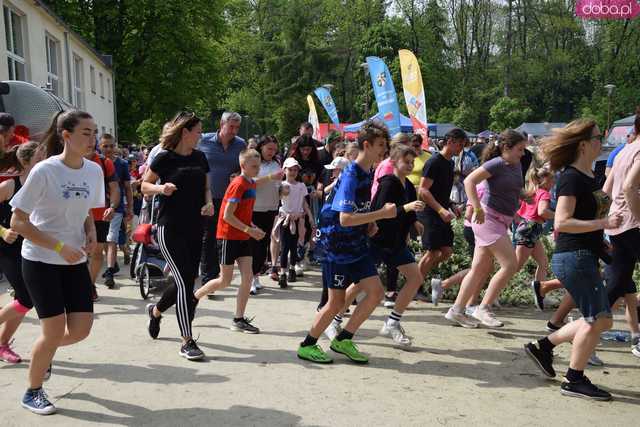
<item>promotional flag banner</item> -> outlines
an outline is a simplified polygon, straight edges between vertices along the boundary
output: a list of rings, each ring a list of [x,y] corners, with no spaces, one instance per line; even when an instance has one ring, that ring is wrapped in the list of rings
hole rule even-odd
[[[427,121],[425,101],[425,97],[421,73],[417,59],[411,51],[407,50],[399,50],[399,56],[404,97],[409,115],[413,126],[414,132],[423,135],[423,137],[427,137]]]
[[[328,89],[324,87],[318,87],[314,92],[317,97],[320,101],[331,120],[339,130],[339,119],[336,106]]]
[[[390,135],[392,136],[401,131],[400,124],[400,115],[399,106],[396,93],[390,73],[386,65],[383,60],[377,57],[367,57],[366,60],[379,112],[382,117],[384,122],[388,128]]]
[[[308,122],[311,123],[314,129],[313,138],[319,140],[319,133],[320,127],[317,113],[313,99],[311,95],[307,95],[307,100],[309,108]]]

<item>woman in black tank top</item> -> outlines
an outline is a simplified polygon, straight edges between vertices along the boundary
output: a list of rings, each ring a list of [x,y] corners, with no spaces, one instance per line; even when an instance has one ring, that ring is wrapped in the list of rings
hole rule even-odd
[[[14,300],[0,310],[0,359],[8,363],[19,363],[22,359],[10,347],[13,336],[25,315],[34,306],[24,284],[21,268],[22,259],[21,254],[22,238],[9,228],[12,212],[9,202],[21,188],[31,169],[40,159],[37,153],[38,145],[33,141],[14,148],[7,153],[0,163],[21,172],[18,176],[0,183],[0,268],[15,291]]]

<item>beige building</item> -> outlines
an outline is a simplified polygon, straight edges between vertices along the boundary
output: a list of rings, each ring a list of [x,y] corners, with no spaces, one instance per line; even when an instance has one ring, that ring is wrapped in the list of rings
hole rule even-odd
[[[56,95],[70,104],[93,115],[98,126],[98,133],[117,134],[114,91],[114,79],[110,56],[102,55],[92,48],[89,43],[71,29],[40,0],[0,0],[3,15],[0,36],[0,80],[22,80],[40,87],[47,87]]]

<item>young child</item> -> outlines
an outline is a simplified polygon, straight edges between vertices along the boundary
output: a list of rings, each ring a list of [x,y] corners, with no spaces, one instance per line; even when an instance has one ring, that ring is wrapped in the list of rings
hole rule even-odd
[[[551,195],[550,190],[554,184],[554,174],[548,169],[544,167],[538,168],[532,167],[527,175],[527,187],[525,191],[525,200],[522,200],[520,208],[517,213],[522,220],[517,227],[514,236],[516,248],[517,267],[519,271],[532,255],[537,264],[535,279],[531,283],[535,295],[536,305],[540,310],[543,306],[543,300],[538,298],[540,282],[546,279],[548,268],[548,261],[544,246],[540,239],[544,233],[544,221],[554,218],[554,213],[550,208]]]
[[[281,245],[280,264],[282,272],[278,280],[280,288],[286,288],[289,282],[295,282],[297,279],[294,267],[298,261],[298,246],[303,246],[306,231],[305,222],[305,214],[309,220],[310,224],[315,224],[307,202],[305,198],[308,193],[306,185],[297,180],[300,169],[298,161],[291,157],[285,160],[283,167],[285,171],[285,179],[282,183],[280,191],[281,197],[281,206],[279,210],[279,215],[272,233],[272,238],[279,240]],[[285,273],[288,268],[288,278]]]
[[[249,296],[253,277],[250,238],[260,240],[265,237],[265,232],[252,223],[253,208],[256,194],[256,185],[254,179],[258,174],[260,166],[261,156],[257,151],[249,149],[242,152],[239,157],[241,170],[241,175],[233,179],[226,190],[220,210],[217,228],[218,251],[220,263],[221,276],[216,279],[209,281],[195,292],[195,297],[198,301],[205,297],[209,294],[229,286],[233,277],[234,265],[237,261],[241,277],[241,284],[238,290],[236,300],[236,310],[230,330],[252,334],[259,334],[259,329],[251,324],[251,320],[245,317],[245,311]]]
[[[353,336],[363,322],[369,317],[384,295],[383,288],[374,263],[369,254],[369,233],[374,231],[374,222],[381,219],[394,218],[398,212],[394,203],[388,203],[375,212],[370,209],[371,168],[375,162],[380,161],[386,150],[389,137],[385,126],[374,122],[367,122],[359,132],[358,141],[360,151],[355,161],[344,170],[334,190],[324,205],[320,215],[320,244],[324,252],[322,267],[323,285],[329,289],[329,301],[317,314],[309,333],[299,347],[297,354],[299,358],[317,363],[331,363],[332,359],[327,355],[317,343],[319,337],[343,307],[345,303],[345,290],[352,283],[356,283],[359,289],[367,295],[358,305],[344,329],[331,343],[331,349],[335,352],[343,354],[356,363],[368,363],[368,358],[359,351],[352,341]]]
[[[325,197],[329,195],[335,186],[339,177],[344,169],[348,166],[350,162],[347,158],[343,157],[335,157],[329,165],[325,165],[324,167],[330,174],[329,178],[329,182],[323,189]]]

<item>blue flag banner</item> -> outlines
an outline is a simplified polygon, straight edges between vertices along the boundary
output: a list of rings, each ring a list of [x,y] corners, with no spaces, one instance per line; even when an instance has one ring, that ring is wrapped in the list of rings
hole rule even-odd
[[[339,119],[336,107],[329,90],[324,87],[318,87],[314,92],[317,97],[320,101],[328,115],[334,124],[335,126],[339,128]]]
[[[367,57],[366,60],[379,112],[382,117],[384,122],[388,128],[390,135],[392,136],[401,131],[400,122],[400,114],[396,91],[388,68],[382,59],[378,57]]]

